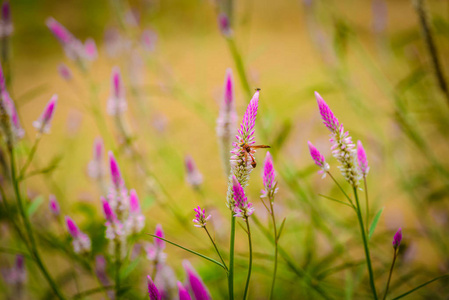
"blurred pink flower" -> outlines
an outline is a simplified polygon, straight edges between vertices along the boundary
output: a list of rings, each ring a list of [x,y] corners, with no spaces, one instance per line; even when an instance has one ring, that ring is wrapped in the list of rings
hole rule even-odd
[[[39,119],[33,122],[33,126],[41,133],[49,133],[51,125],[51,122],[54,115],[54,112],[58,98],[58,95],[54,94],[49,101],[46,106],[42,114]]]
[[[194,188],[199,188],[203,181],[203,179],[202,175],[199,171],[193,159],[190,155],[186,155],[185,158],[186,178],[187,183],[193,187]]]
[[[278,188],[277,187],[277,183],[275,180],[276,174],[273,163],[273,159],[269,151],[268,153],[267,151],[266,156],[264,163],[262,175],[263,180],[263,184],[265,188],[262,192],[261,198],[262,197],[273,197],[274,194],[277,193]]]
[[[362,175],[364,178],[368,174],[369,170],[368,162],[365,150],[360,140],[359,140],[357,144],[357,154],[358,164]]]
[[[92,38],[88,38],[85,42],[84,46],[85,52],[85,56],[87,60],[93,61],[97,59],[98,58],[98,54],[97,47],[95,42]]]
[[[145,225],[145,218],[144,216],[141,212],[141,210],[138,197],[136,192],[135,189],[131,189],[129,195],[130,207],[129,214],[128,218],[126,222],[126,230],[127,234],[133,234],[141,232]]]
[[[108,100],[107,107],[107,113],[113,116],[116,116],[121,114],[127,110],[127,103],[125,97],[125,93],[124,86],[121,75],[119,67],[114,67],[112,71],[111,78],[111,91],[110,96]]]
[[[13,25],[11,15],[10,3],[9,1],[5,1],[2,3],[1,10],[0,31],[0,37],[6,37],[11,35],[13,31]]]
[[[157,35],[154,31],[150,29],[147,29],[142,32],[141,40],[142,44],[142,45],[145,51],[151,52],[155,50],[155,45],[157,41]]]
[[[63,78],[65,80],[70,81],[73,77],[72,73],[70,69],[66,64],[62,63],[61,62],[58,66],[58,72],[62,79]]]
[[[237,217],[246,218],[250,216],[254,212],[254,208],[252,207],[252,203],[249,202],[242,187],[235,176],[232,177],[233,183],[233,191],[235,203],[234,209],[235,215],[233,216]]]
[[[88,174],[91,178],[95,179],[99,179],[103,178],[104,174],[104,169],[103,158],[104,148],[103,141],[101,137],[97,137],[94,142],[93,149],[93,155],[92,159],[89,163],[88,166]]]
[[[188,260],[184,260],[183,262],[183,266],[186,272],[187,276],[187,281],[192,292],[196,300],[210,300],[211,296],[207,288],[201,278],[197,273],[191,264]]]
[[[54,195],[50,195],[49,198],[49,206],[50,210],[55,216],[59,216],[60,212],[60,208],[57,200],[55,196]]]
[[[148,291],[150,300],[161,300],[161,296],[156,286],[150,276],[149,275],[147,276],[148,282]]]
[[[72,237],[73,239],[72,243],[74,250],[75,253],[85,253],[90,252],[91,248],[91,241],[89,237],[85,234],[79,230],[79,229],[75,223],[70,217],[66,216],[65,217],[66,225],[69,233]]]

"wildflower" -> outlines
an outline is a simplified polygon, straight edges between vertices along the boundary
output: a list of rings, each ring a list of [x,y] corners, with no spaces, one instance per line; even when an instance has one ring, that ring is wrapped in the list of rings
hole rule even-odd
[[[255,141],[254,135],[255,131],[255,122],[257,114],[259,95],[259,91],[256,91],[249,104],[246,110],[237,135],[236,134],[237,142],[233,142],[233,148],[231,151],[232,156],[230,160],[231,164],[231,174],[229,180],[227,196],[227,206],[234,212],[234,204],[232,176],[235,176],[241,186],[244,188],[248,185],[249,176],[253,169],[251,162],[248,158],[248,154],[243,147],[245,144],[249,146],[253,145]],[[251,154],[255,154],[255,150],[251,150]]]
[[[193,219],[193,222],[196,223],[194,226],[199,228],[204,227],[206,226],[206,222],[211,218],[211,214],[206,217],[205,213],[205,209],[201,210],[200,206],[193,210],[196,212],[195,219]]]
[[[101,197],[102,204],[103,210],[106,220],[105,227],[106,225],[106,238],[110,240],[113,240],[123,235],[124,234],[122,225],[115,214],[107,200],[105,198]]]
[[[6,89],[3,81],[3,87],[1,92],[2,99],[1,103],[6,112],[6,113],[9,117],[12,133],[13,133],[15,138],[20,139],[24,136],[25,132],[23,128],[22,128],[19,120],[17,111],[15,107],[14,103]],[[0,68],[0,72],[2,72],[1,69],[1,65]]]
[[[125,92],[121,75],[119,67],[114,67],[112,71],[111,80],[111,93],[107,105],[107,110],[109,114],[113,116],[117,116],[121,114],[127,110],[127,103],[125,97]]]
[[[103,157],[104,147],[102,138],[101,137],[97,137],[94,142],[93,149],[93,157],[91,161],[89,162],[88,167],[88,174],[91,178],[96,179],[100,179],[104,176]]]
[[[126,188],[118,165],[113,153],[109,150],[109,162],[111,178],[112,183],[108,197],[109,202],[112,208],[117,215],[120,221],[124,215],[128,211],[129,203],[128,192]]]
[[[207,300],[211,299],[211,296],[207,288],[200,277],[196,272],[190,262],[186,260],[183,261],[183,266],[187,274],[187,281],[196,300]]]
[[[324,175],[321,177],[324,178],[329,170],[330,169],[329,164],[325,161],[325,157],[318,151],[310,141],[308,141],[308,143],[310,154],[316,165],[320,167],[322,169],[321,170],[317,172]]]
[[[393,238],[393,242],[392,243],[393,247],[395,250],[399,247],[402,240],[402,230],[400,227],[397,232],[395,234]]]
[[[66,215],[65,219],[67,228],[70,235],[72,236],[73,240],[72,244],[73,244],[75,254],[76,253],[86,253],[90,251],[91,249],[91,241],[89,237],[85,234],[79,230],[79,229],[72,219]]]
[[[179,300],[191,300],[190,294],[189,293],[186,288],[185,288],[181,282],[177,281],[178,291]]]
[[[222,155],[225,168],[226,174],[230,174],[229,155],[230,147],[232,146],[231,142],[231,138],[235,135],[236,129],[237,116],[235,108],[234,89],[232,72],[231,69],[227,69],[225,78],[223,98],[217,120],[217,125],[216,130],[219,141],[220,150]]]
[[[58,72],[62,79],[63,78],[65,80],[70,81],[73,77],[72,73],[70,69],[66,64],[62,63],[61,62],[58,66]]]
[[[273,161],[271,154],[267,152],[264,164],[262,176],[263,180],[264,190],[262,190],[262,196],[260,197],[267,197],[272,198],[275,193],[277,193],[278,189],[277,186],[277,182],[275,181],[276,173],[274,168]]]
[[[155,50],[155,44],[157,40],[157,35],[153,30],[147,29],[142,32],[141,41],[143,47],[145,51],[151,52]]]
[[[363,177],[367,177],[365,176],[368,174],[369,170],[368,162],[365,150],[360,140],[357,143],[357,158],[360,171]]]
[[[1,10],[0,31],[0,37],[6,37],[11,35],[13,31],[13,26],[12,21],[9,1],[5,1],[2,3]]]
[[[218,22],[219,28],[221,32],[223,35],[224,36],[228,38],[232,35],[232,31],[230,21],[228,17],[225,13],[220,13],[218,16]]]
[[[233,176],[233,191],[235,203],[234,210],[235,215],[233,216],[237,217],[248,218],[254,211],[254,207],[253,209],[252,205],[253,204],[248,201],[243,188],[242,187],[235,176]]]
[[[176,275],[171,267],[166,264],[157,264],[157,274],[154,281],[155,285],[157,286],[162,299],[176,299],[175,295],[177,294],[176,291],[177,286],[176,285]]]
[[[48,18],[46,21],[47,26],[53,34],[58,40],[62,46],[68,58],[76,61],[81,62],[85,57],[85,53],[83,44],[77,39],[63,26],[59,22],[52,18]]]
[[[185,165],[187,173],[186,176],[186,181],[187,181],[189,185],[196,189],[199,188],[203,180],[202,174],[200,173],[193,159],[190,155],[186,155],[185,158]]]
[[[149,296],[150,300],[161,300],[161,297],[159,292],[156,286],[150,276],[149,275],[147,276],[148,282],[148,288]]]
[[[46,106],[42,114],[39,119],[33,122],[33,126],[37,129],[39,133],[49,133],[51,125],[51,122],[54,115],[54,112],[58,98],[58,95],[54,94],[49,101]]]
[[[85,56],[87,60],[93,61],[97,59],[98,58],[98,54],[97,47],[95,41],[91,38],[89,38],[85,41],[84,46]]]
[[[329,107],[319,94],[315,92],[316,97],[321,116],[325,125],[331,132],[331,137],[330,142],[332,143],[332,147],[331,147],[333,155],[340,163],[339,169],[346,180],[354,187],[358,187],[361,176],[357,163],[355,146],[352,141],[352,139],[349,135],[349,133],[344,131],[344,127],[339,122]]]
[[[143,228],[145,224],[145,218],[143,214],[142,215],[138,197],[136,191],[132,189],[129,194],[130,207],[128,221],[127,219],[126,226],[126,230],[128,234],[137,233],[139,233]]]
[[[60,208],[57,200],[55,196],[54,195],[50,195],[49,198],[49,207],[51,211],[55,216],[59,216],[60,212]]]
[[[146,249],[147,254],[147,258],[151,261],[155,262],[156,265],[165,262],[167,256],[163,251],[165,248],[165,241],[162,240],[158,238],[154,237],[154,244],[150,244]],[[160,224],[159,223],[156,227],[155,233],[154,234],[155,236],[164,238],[164,233]]]

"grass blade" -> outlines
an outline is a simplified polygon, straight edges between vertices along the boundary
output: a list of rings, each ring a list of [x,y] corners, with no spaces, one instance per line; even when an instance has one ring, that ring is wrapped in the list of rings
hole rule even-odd
[[[445,274],[445,275],[440,276],[433,279],[420,285],[413,289],[397,297],[393,298],[393,300],[401,299],[402,298],[410,294],[423,287],[424,287],[429,284],[437,280],[447,277],[449,277],[449,274]]]
[[[370,239],[374,232],[380,219],[380,217],[383,211],[383,208],[381,208],[373,220],[369,229],[369,233],[368,238]]]

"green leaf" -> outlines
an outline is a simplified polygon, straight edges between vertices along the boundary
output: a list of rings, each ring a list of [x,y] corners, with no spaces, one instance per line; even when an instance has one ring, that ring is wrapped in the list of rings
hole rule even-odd
[[[278,241],[283,231],[284,226],[286,219],[287,218],[284,218],[279,229],[279,230],[278,234],[276,238]]]
[[[350,207],[352,208],[354,207],[350,205],[350,204],[343,201],[338,200],[334,198],[320,194],[318,195],[326,199],[342,204]]]
[[[27,210],[27,216],[30,217],[34,214],[42,203],[43,203],[44,199],[42,196],[39,196],[35,198],[28,207]]]
[[[374,218],[369,229],[369,234],[368,238],[371,238],[375,230],[380,219],[380,217],[383,211],[383,208],[381,208]]]
[[[449,277],[449,274],[446,274],[435,278],[431,280],[426,282],[423,284],[415,288],[414,288],[407,292],[399,296],[394,298],[393,300],[401,299],[402,298],[408,295],[425,286],[437,280],[447,277]]]
[[[122,279],[122,280],[128,277],[131,273],[139,264],[141,260],[140,258],[137,258],[129,264],[128,264],[126,268],[121,270],[120,275],[120,279]]]

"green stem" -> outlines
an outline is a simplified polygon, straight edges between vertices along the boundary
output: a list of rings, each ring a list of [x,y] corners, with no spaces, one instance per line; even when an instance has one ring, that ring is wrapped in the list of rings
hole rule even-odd
[[[394,254],[392,264],[389,273],[389,275],[387,283],[386,288],[383,299],[384,300],[386,299],[388,292],[391,279],[393,270],[397,256],[397,249],[398,248],[394,249]]]
[[[366,233],[364,227],[363,218],[361,212],[358,196],[356,187],[353,187],[354,194],[355,196],[356,206],[356,210],[359,223],[362,235],[363,242],[366,259],[369,275],[370,284],[374,298],[376,300],[378,299],[374,281],[374,276],[372,268],[371,260],[370,255],[368,243],[366,236]]]
[[[277,270],[278,258],[278,239],[276,222],[274,213],[273,202],[270,196],[269,202],[270,200],[270,204],[271,212],[270,212],[272,219],[274,230],[275,251],[274,262],[274,266],[272,282],[270,293],[270,299],[273,299],[273,297],[275,282]]]
[[[252,267],[252,245],[251,234],[248,217],[245,217],[245,219],[247,226],[248,239],[249,247],[249,264],[247,277],[244,294],[243,299],[244,300],[247,298],[248,291],[249,287],[250,280]]]
[[[204,228],[215,249],[217,253],[220,258],[221,261],[225,267],[225,269],[228,273],[228,269],[226,265],[218,248],[216,244],[212,238],[209,232],[206,227],[207,226],[202,227]]]
[[[237,48],[235,41],[233,37],[231,37],[226,39],[237,69],[241,83],[243,88],[250,98],[252,97],[252,92],[250,86],[248,82],[247,77],[242,58]]]
[[[115,299],[119,300],[120,284],[120,263],[121,265],[120,258],[121,253],[120,248],[121,246],[119,241],[117,240],[115,244]]]
[[[329,171],[327,173],[338,187],[345,196],[349,201],[354,208],[354,205],[351,199],[340,185],[332,175]]]
[[[229,299],[232,300],[234,299],[234,289],[233,285],[234,277],[234,254],[235,234],[235,218],[233,213],[231,210],[231,226],[230,247],[230,255],[229,266],[228,281],[228,285]]]
[[[41,139],[42,135],[43,134],[39,133],[38,134],[31,150],[24,165],[20,171],[19,178],[18,176],[18,181],[19,181],[23,180],[27,169],[32,161],[36,152],[38,146]]]
[[[366,208],[366,230],[368,234],[369,232],[369,205],[368,190],[367,185],[366,176],[363,176],[365,192]]]

